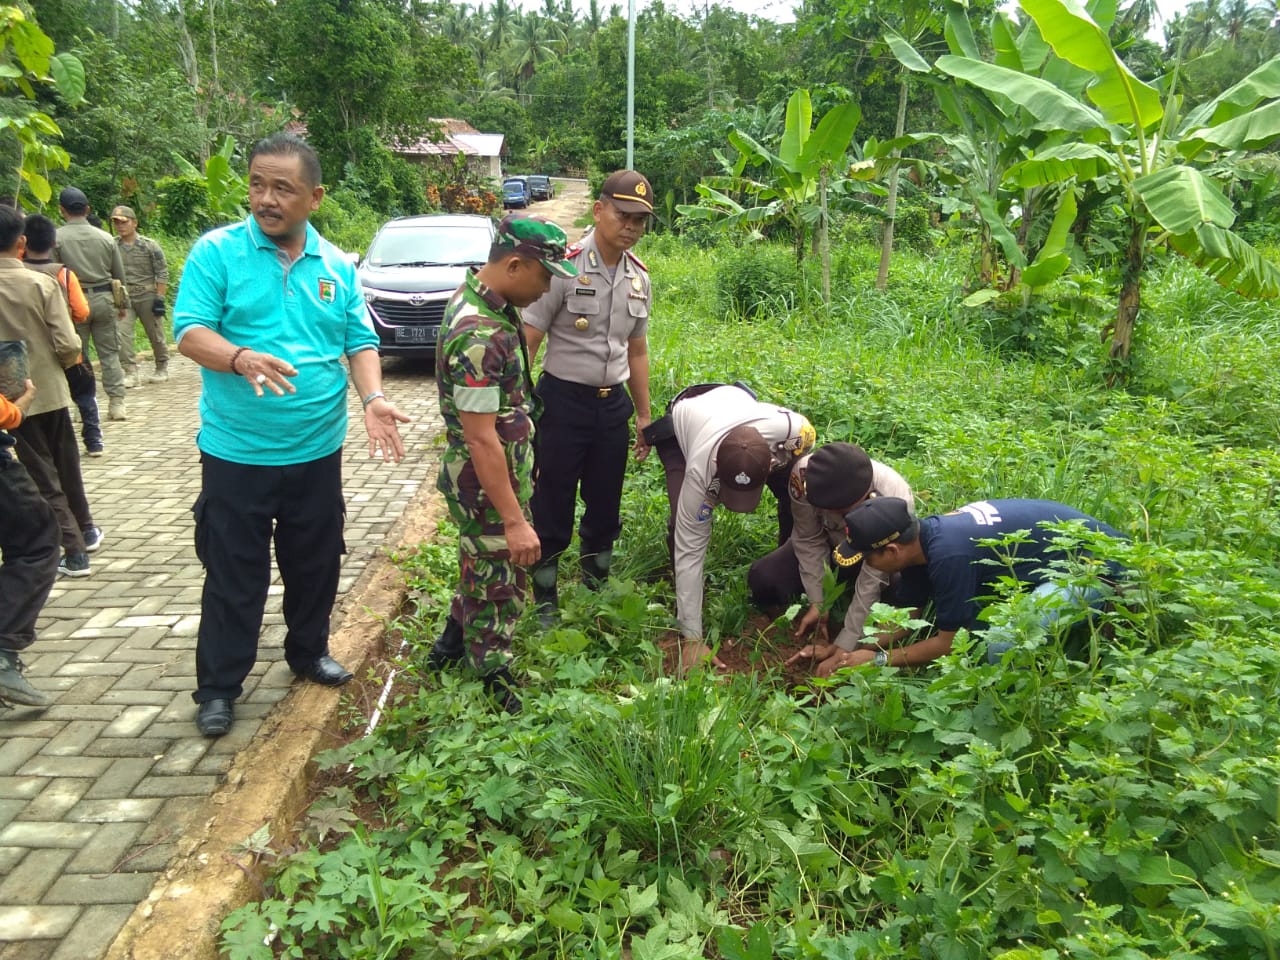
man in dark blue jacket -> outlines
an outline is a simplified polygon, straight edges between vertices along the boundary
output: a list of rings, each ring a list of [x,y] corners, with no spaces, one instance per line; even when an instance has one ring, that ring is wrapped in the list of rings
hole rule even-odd
[[[1117,530],[1069,506],[1046,500],[1003,499],[973,502],[950,513],[918,520],[910,515],[906,501],[887,496],[864,502],[846,515],[848,539],[835,550],[836,563],[848,565],[861,561],[876,570],[901,576],[897,596],[909,606],[933,601],[935,633],[913,644],[890,648],[888,639],[845,654],[844,665],[916,666],[950,653],[954,636],[961,629],[981,629],[981,598],[995,595],[997,584],[1011,576],[1034,589],[1046,611],[1041,624],[1047,627],[1066,613],[1095,605],[1105,594],[1105,584],[1076,587],[1051,578],[1055,561],[1089,554],[1085,548],[1064,545],[1058,527],[1067,522],[1083,530],[1123,539]],[[994,663],[1011,644],[988,630],[988,656]],[[1101,577],[1114,578],[1122,570],[1115,562],[1098,562]]]

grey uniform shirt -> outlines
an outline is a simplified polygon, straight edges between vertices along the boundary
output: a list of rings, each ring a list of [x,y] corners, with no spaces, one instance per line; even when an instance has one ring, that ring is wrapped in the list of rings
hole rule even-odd
[[[792,472],[789,485],[792,514],[794,523],[791,541],[799,566],[801,580],[810,604],[821,604],[824,597],[822,585],[824,572],[833,551],[847,536],[842,520],[834,514],[811,506],[804,495],[804,478],[809,458],[807,454]],[[849,651],[864,640],[863,629],[872,604],[878,601],[889,580],[889,575],[863,564],[854,586],[854,594],[847,611],[842,628],[834,642],[838,646]],[[914,515],[913,494],[909,484],[892,468],[874,460],[871,493],[877,496],[897,497],[905,500]]]
[[[626,382],[629,378],[628,341],[646,336],[650,310],[651,294],[649,275],[638,259],[628,251],[621,256],[612,278],[595,245],[592,233],[570,248],[569,257],[581,273],[575,279],[552,278],[550,290],[522,312],[524,322],[546,334],[543,371],[561,379],[590,386],[611,386]]]
[[[126,276],[119,250],[113,238],[84,220],[67,222],[57,229],[55,257],[74,271],[88,294],[90,287],[98,287],[109,282],[112,278],[125,282]]]
[[[128,243],[116,236],[115,242],[119,250],[127,278],[127,286],[130,297],[158,296],[156,288],[159,283],[168,284],[168,269],[163,251],[157,242],[138,233],[133,243]]]
[[[675,513],[674,528],[674,566],[677,601],[677,618],[685,637],[701,637],[703,632],[702,611],[704,592],[703,574],[705,555],[711,536],[713,511],[719,500],[719,483],[716,479],[718,447],[725,434],[738,425],[749,425],[758,430],[769,446],[774,468],[793,462],[813,446],[815,431],[806,417],[785,408],[759,402],[737,386],[722,386],[674,405],[671,413],[677,441],[686,461],[686,469]]]

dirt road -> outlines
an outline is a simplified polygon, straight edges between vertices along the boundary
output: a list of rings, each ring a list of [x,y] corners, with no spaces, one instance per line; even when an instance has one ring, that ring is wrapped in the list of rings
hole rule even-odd
[[[588,191],[588,185],[585,180],[565,179],[552,179],[555,186],[555,198],[548,201],[534,201],[527,210],[551,220],[563,228],[571,242],[579,239],[586,230],[588,225],[578,223],[590,214],[591,200]]]

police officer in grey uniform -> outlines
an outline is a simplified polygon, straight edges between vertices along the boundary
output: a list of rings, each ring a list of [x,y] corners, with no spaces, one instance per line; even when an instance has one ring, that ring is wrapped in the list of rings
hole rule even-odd
[[[558,599],[556,584],[559,557],[571,542],[579,486],[585,509],[579,527],[581,568],[584,582],[595,587],[608,576],[614,543],[621,530],[620,503],[630,437],[629,421],[633,412],[636,418],[635,455],[643,460],[649,449],[640,432],[651,421],[647,332],[651,303],[650,282],[646,267],[630,250],[644,234],[652,207],[652,188],[644,175],[625,169],[607,177],[593,206],[595,229],[567,252],[580,274],[575,279],[553,279],[551,290],[523,312],[530,357],[534,357],[545,339],[547,350],[536,392],[544,404],[536,435],[538,472],[531,504],[534,526],[542,545],[542,559],[533,569],[533,594],[544,623],[549,623]]]
[[[75,186],[61,190],[59,201],[61,212],[66,223],[57,230],[56,258],[77,274],[90,306],[90,320],[77,326],[84,354],[88,358],[90,336],[96,348],[101,367],[103,387],[109,398],[108,418],[112,420],[126,420],[125,377],[119,356],[117,318],[123,312],[117,310],[112,293],[112,279],[125,283],[124,267],[118,250],[111,236],[88,222],[88,203],[86,195]]]

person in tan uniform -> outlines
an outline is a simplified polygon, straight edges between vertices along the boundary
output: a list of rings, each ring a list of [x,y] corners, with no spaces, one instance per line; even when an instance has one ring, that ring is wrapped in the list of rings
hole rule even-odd
[[[14,434],[18,456],[46,501],[52,506],[59,522],[64,556],[58,572],[69,577],[89,576],[89,560],[84,531],[96,530],[84,491],[77,444],[69,410],[71,400],[64,371],[81,361],[81,345],[72,324],[63,292],[55,278],[26,268],[21,259],[25,248],[24,221],[15,210],[0,207],[0,340],[24,340],[27,345],[29,376],[39,391]]]
[[[630,421],[634,412],[636,424],[635,457],[643,461],[649,448],[641,433],[651,421],[647,332],[651,307],[651,288],[647,268],[631,250],[643,235],[652,212],[652,188],[644,175],[625,169],[607,177],[593,206],[595,229],[566,252],[579,274],[571,279],[554,278],[549,292],[524,311],[524,330],[531,360],[545,340],[546,351],[536,393],[543,406],[536,436],[538,472],[531,504],[534,525],[542,545],[542,558],[532,571],[533,595],[543,624],[550,625],[557,603],[558,559],[571,542],[579,489],[585,508],[578,527],[582,581],[594,587],[609,577],[613,547],[621,529],[620,506],[628,449],[631,445]]]
[[[814,445],[815,431],[807,417],[786,408],[761,402],[742,384],[726,385],[702,385],[684,390],[674,398],[665,416],[649,427],[648,436],[664,468],[670,512],[668,526],[672,553],[678,622],[682,633],[681,662],[686,669],[711,656],[714,666],[723,666],[703,640],[704,564],[711,537],[714,512],[717,505],[737,513],[752,513],[759,504],[765,485],[776,491],[785,486],[791,469]]]
[[[116,309],[112,293],[112,279],[125,283],[124,266],[112,237],[88,222],[88,201],[84,193],[74,186],[61,190],[59,202],[65,224],[57,229],[57,258],[76,273],[89,300],[91,313],[89,321],[81,325],[79,331],[82,352],[88,356],[90,338],[97,350],[103,385],[109,399],[108,419],[123,420],[127,417],[125,402],[126,392],[124,374],[120,361],[117,319],[121,312]]]
[[[141,321],[152,348],[155,367],[154,373],[147,378],[150,382],[161,382],[168,379],[169,348],[167,342],[165,316],[165,299],[168,283],[168,270],[164,252],[156,241],[140,234],[137,229],[137,217],[132,207],[121,205],[112,210],[111,221],[116,232],[116,243],[123,263],[130,306],[122,313],[118,328],[120,343],[120,359],[128,388],[140,386],[133,340],[135,320]]]
[[[788,542],[751,564],[747,579],[752,602],[761,607],[787,606],[803,594],[810,603],[796,625],[795,638],[814,634],[817,672],[824,677],[838,667],[838,656],[863,644],[864,628],[872,604],[881,600],[891,586],[889,575],[858,562],[834,566],[837,581],[854,589],[840,630],[833,643],[829,637],[823,580],[835,549],[846,537],[844,517],[853,507],[871,498],[890,496],[914,504],[911,486],[895,470],[869,457],[861,447],[844,441],[824,445],[799,460],[789,476],[789,494],[794,525]]]
[[[69,267],[53,260],[52,255],[56,240],[56,227],[50,219],[42,215],[32,215],[26,219],[25,233],[26,243],[24,262],[28,268],[54,277],[64,291],[73,322],[77,330],[90,319],[91,310],[76,274]],[[73,403],[81,414],[81,434],[86,453],[93,458],[104,454],[104,443],[96,394],[96,379],[92,365],[86,359],[65,371]],[[88,551],[93,552],[96,547],[90,546]]]

